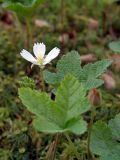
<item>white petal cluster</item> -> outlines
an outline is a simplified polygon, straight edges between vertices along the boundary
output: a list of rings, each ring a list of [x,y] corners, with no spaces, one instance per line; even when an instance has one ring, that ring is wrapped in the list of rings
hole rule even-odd
[[[46,47],[44,43],[35,43],[33,47],[33,52],[35,56],[35,57],[30,53],[26,50],[24,49],[20,52],[21,56],[25,59],[30,62],[34,65],[38,65],[42,67],[47,64],[49,63],[55,58],[59,55],[60,51],[60,49],[56,47],[51,50],[48,54],[49,55],[45,55]]]

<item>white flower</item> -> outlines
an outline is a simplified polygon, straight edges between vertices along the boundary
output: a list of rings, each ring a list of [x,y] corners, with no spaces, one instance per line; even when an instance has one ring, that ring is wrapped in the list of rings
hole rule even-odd
[[[47,64],[59,55],[60,51],[60,49],[56,47],[51,50],[48,54],[49,55],[45,55],[46,47],[44,43],[35,43],[33,47],[33,52],[35,56],[36,57],[31,56],[33,55],[26,50],[24,48],[20,53],[23,58],[32,63],[32,65],[38,65],[42,67]]]

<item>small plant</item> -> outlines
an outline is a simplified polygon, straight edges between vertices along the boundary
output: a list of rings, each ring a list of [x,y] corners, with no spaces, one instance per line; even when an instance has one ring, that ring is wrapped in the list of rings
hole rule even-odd
[[[119,144],[120,138],[120,114],[118,114],[115,118],[110,120],[108,124],[108,126],[105,122],[99,121],[95,123],[92,130],[91,141],[91,151],[95,154],[100,156],[100,160],[119,160],[120,158],[120,142]]]
[[[87,91],[94,87],[97,87],[103,84],[103,81],[96,78],[102,74],[111,63],[111,61],[107,60],[99,61],[93,64],[89,64],[84,66],[83,68],[81,67],[80,58],[79,54],[75,51],[71,51],[64,56],[58,61],[57,66],[57,73],[52,73],[48,71],[44,70],[44,77],[41,73],[42,83],[44,83],[44,79],[49,84],[53,85],[55,92],[55,100],[52,100],[49,95],[45,91],[45,84],[41,91],[36,90],[30,87],[25,83],[24,87],[19,88],[19,96],[22,102],[33,115],[33,125],[37,131],[44,132],[42,133],[56,134],[55,147],[59,138],[61,134],[65,135],[75,155],[78,159],[80,158],[79,154],[76,148],[69,137],[69,133],[72,133],[78,135],[85,133],[87,130],[87,123],[83,118],[83,113],[87,112],[92,107],[88,101],[87,96]],[[34,44],[33,49],[36,58],[33,57],[28,51],[24,50],[20,53],[22,57],[34,64],[39,66],[42,74],[46,64],[56,57],[57,57],[60,51],[58,48],[54,48],[46,57],[45,54],[45,45],[42,43]],[[55,153],[48,156],[53,160],[55,157]],[[25,82],[32,83],[26,79]],[[88,129],[92,130],[92,122],[91,124],[91,128]],[[90,131],[88,131],[90,136]],[[92,113],[92,108],[91,111]]]
[[[87,124],[86,123],[82,118],[81,114],[87,111],[90,107],[90,106],[85,96],[87,94],[86,93],[82,85],[79,83],[77,79],[70,75],[67,75],[61,83],[57,90],[56,97],[55,101],[52,101],[48,95],[44,92],[40,93],[40,91],[33,90],[29,88],[20,88],[19,90],[19,94],[21,99],[23,103],[28,109],[30,111],[36,115],[33,124],[38,131],[46,132],[47,133],[58,133],[71,132],[77,134],[81,134],[85,132],[87,128]]]

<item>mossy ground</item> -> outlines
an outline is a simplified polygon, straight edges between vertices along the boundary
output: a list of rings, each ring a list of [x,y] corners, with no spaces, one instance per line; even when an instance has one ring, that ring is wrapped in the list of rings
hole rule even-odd
[[[54,135],[45,135],[41,133],[37,133],[32,126],[32,115],[23,106],[19,100],[17,91],[19,86],[19,82],[23,77],[27,75],[35,80],[36,88],[40,88],[39,70],[35,67],[31,70],[30,64],[22,59],[19,53],[24,48],[28,49],[26,40],[27,35],[25,21],[23,20],[20,26],[14,15],[0,8],[1,15],[0,28],[0,160],[44,160],[49,147],[54,139]],[[33,42],[44,42],[47,46],[47,51],[48,51],[55,46],[61,48],[61,56],[68,51],[73,49],[78,51],[81,55],[94,54],[97,60],[105,58],[110,58],[114,53],[108,47],[109,42],[119,37],[120,33],[120,24],[119,18],[120,8],[119,4],[115,4],[99,3],[91,1],[88,2],[76,0],[74,1],[70,0],[62,4],[60,0],[54,0],[51,2],[47,2],[37,10],[37,14],[31,19]],[[119,81],[120,77],[120,68],[113,65],[110,69],[116,81],[116,87],[108,91],[103,85],[100,89],[102,96],[102,100],[101,104],[97,109],[96,120],[101,119],[107,122],[110,119],[120,112],[120,99],[119,95],[120,91],[120,85]],[[57,148],[56,160],[71,160],[76,159],[71,149],[67,144],[67,140],[63,137]],[[81,155],[81,160],[87,160],[86,147],[86,135],[80,137],[71,135]],[[46,27],[39,27],[35,25],[35,19],[41,19],[46,21],[49,25]],[[9,25],[3,16],[7,13],[12,15],[11,23]],[[55,70],[56,61],[47,66],[50,70]],[[51,89],[46,86],[48,93]],[[86,117],[89,121],[89,112]]]

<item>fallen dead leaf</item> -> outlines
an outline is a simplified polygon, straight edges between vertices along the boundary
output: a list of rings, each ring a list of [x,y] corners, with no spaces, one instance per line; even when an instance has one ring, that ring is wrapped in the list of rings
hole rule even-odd
[[[85,55],[82,55],[80,59],[81,59],[81,63],[84,64],[95,62],[97,59],[95,55],[93,54],[89,54]]]
[[[115,69],[120,70],[120,55],[116,54],[113,55],[109,58],[113,61],[112,65],[113,63],[113,67],[115,67]]]
[[[36,19],[35,21],[35,25],[38,27],[43,28],[44,27],[51,28],[51,26],[48,22],[44,20]]]
[[[104,85],[107,90],[111,90],[115,88],[116,86],[116,84],[115,79],[114,79],[112,74],[110,73],[105,73],[102,75],[102,79],[104,80]]]
[[[96,20],[92,18],[91,17],[88,21],[88,25],[89,29],[96,30],[99,28],[99,22]]]

